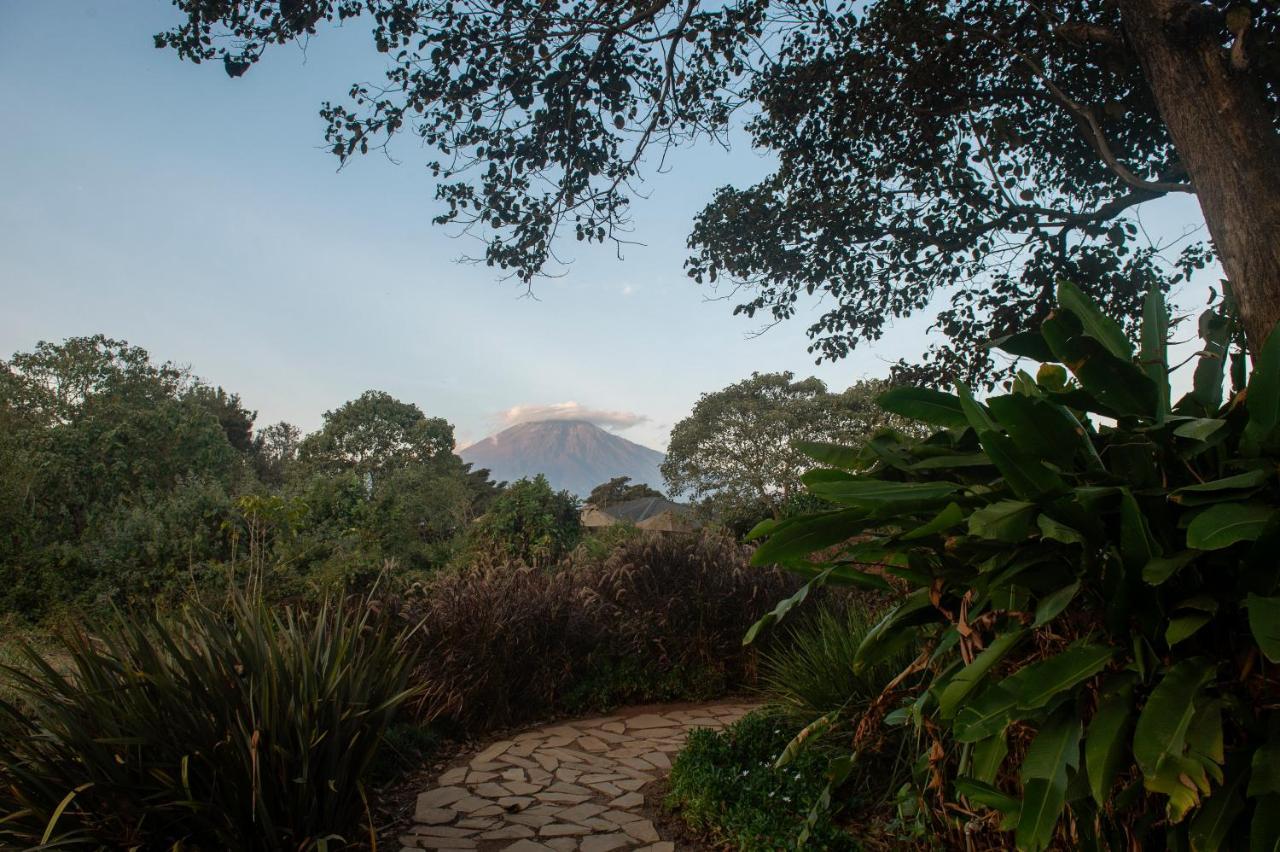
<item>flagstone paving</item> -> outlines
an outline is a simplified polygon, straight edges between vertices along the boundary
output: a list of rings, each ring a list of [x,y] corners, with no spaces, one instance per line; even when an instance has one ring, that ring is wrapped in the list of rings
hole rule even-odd
[[[637,708],[611,716],[551,725],[496,742],[441,774],[434,787],[418,796],[413,827],[400,839],[404,852],[423,849],[528,852],[610,852],[619,851],[674,852],[675,843],[662,839],[654,823],[643,815],[644,786],[668,774],[671,758],[694,727],[722,728],[742,717],[753,705],[738,703]]]

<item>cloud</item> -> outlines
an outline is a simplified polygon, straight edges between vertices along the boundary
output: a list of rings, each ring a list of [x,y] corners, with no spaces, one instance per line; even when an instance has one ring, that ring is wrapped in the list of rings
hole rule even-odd
[[[614,411],[590,408],[573,401],[536,405],[517,405],[501,413],[500,418],[506,427],[527,422],[550,420],[580,420],[589,422],[602,427],[617,429],[626,429],[648,421],[648,416],[626,411]]]
[[[631,284],[626,284],[621,291],[622,295],[628,297],[632,295],[635,291]]]

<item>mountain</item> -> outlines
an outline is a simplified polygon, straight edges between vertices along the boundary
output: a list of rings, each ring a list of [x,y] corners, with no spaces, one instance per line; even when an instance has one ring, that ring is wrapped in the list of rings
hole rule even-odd
[[[661,491],[665,487],[658,467],[665,458],[662,453],[620,437],[585,421],[555,420],[521,423],[463,449],[459,454],[464,461],[472,463],[474,468],[488,468],[494,480],[507,482],[543,473],[555,489],[565,489],[584,498],[596,486],[616,477],[627,476],[635,483],[645,483]]]

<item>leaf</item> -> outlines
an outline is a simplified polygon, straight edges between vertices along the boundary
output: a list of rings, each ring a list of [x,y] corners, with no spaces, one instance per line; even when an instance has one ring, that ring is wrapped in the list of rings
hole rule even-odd
[[[822,585],[831,570],[827,569],[800,587],[794,594],[779,602],[771,612],[767,613],[751,626],[742,640],[743,646],[750,645],[763,629],[783,618],[792,609],[804,601],[813,587]]]
[[[966,666],[953,676],[941,693],[938,699],[939,715],[944,719],[950,719],[954,716],[959,704],[971,694],[991,669],[1012,650],[1026,633],[1020,629],[1000,635],[995,639]]]
[[[797,441],[792,443],[794,448],[820,463],[845,470],[854,470],[860,468],[859,457],[859,450],[853,447],[829,442],[817,442]]]
[[[1194,418],[1183,423],[1174,429],[1174,435],[1203,442],[1227,424],[1225,420],[1213,418]]]
[[[852,481],[855,477],[851,474],[842,470],[827,468],[817,468],[805,472],[800,478],[802,483],[807,487],[811,489],[813,485],[820,483],[843,481]]]
[[[1017,697],[998,683],[987,688],[973,701],[967,704],[958,711],[952,727],[957,741],[964,743],[976,742],[1003,732],[1011,720],[1017,704]]]
[[[964,511],[955,502],[949,504],[927,523],[910,531],[901,537],[903,541],[917,540],[952,528],[964,520]]]
[[[1247,795],[1253,797],[1276,794],[1280,794],[1280,739],[1273,733],[1266,742],[1256,749],[1252,757],[1252,766]]]
[[[944,392],[926,388],[894,388],[880,395],[877,399],[879,406],[886,411],[911,419],[947,428],[963,428],[969,424],[960,406],[960,401],[956,396]]]
[[[991,431],[979,431],[978,437],[981,444],[1016,496],[1026,499],[1037,499],[1055,495],[1067,490],[1066,482],[1037,459],[1023,454],[1007,436]]]
[[[839,504],[874,509],[887,507],[920,506],[941,501],[962,488],[959,484],[944,482],[890,482],[872,479],[860,479],[851,481],[820,483],[810,489],[816,495]]]
[[[1188,638],[1211,621],[1212,616],[1201,613],[1195,614],[1178,616],[1170,619],[1165,632],[1165,641],[1170,648]]]
[[[1189,396],[1200,405],[1204,413],[1211,413],[1217,410],[1221,404],[1223,379],[1226,361],[1226,350],[1232,334],[1232,324],[1229,319],[1211,309],[1202,313],[1199,320],[1199,332],[1203,342],[1203,348],[1193,375],[1193,390]]]
[[[972,802],[994,809],[1003,814],[1016,814],[1020,812],[1021,802],[988,783],[975,778],[957,777],[953,782],[953,786],[957,794],[965,797]]]
[[[1249,593],[1245,601],[1250,629],[1262,652],[1273,663],[1280,662],[1280,597],[1265,597]]]
[[[867,632],[854,655],[853,667],[855,672],[860,672],[879,661],[881,649],[890,645],[897,630],[904,627],[913,626],[934,620],[939,616],[929,597],[927,589],[920,589],[908,596],[903,602],[892,609]]]
[[[831,728],[838,713],[834,711],[819,717],[799,731],[789,742],[774,763],[774,769],[780,769],[790,764],[800,752],[808,740],[819,737]]]
[[[1188,547],[1201,550],[1215,550],[1224,548],[1241,541],[1251,541],[1258,538],[1274,511],[1271,507],[1257,504],[1237,503],[1220,503],[1212,506],[1197,515],[1188,526],[1186,535]]]
[[[1061,280],[1058,285],[1057,296],[1059,304],[1072,312],[1080,321],[1086,334],[1103,344],[1110,353],[1118,358],[1128,360],[1133,358],[1132,346],[1118,323],[1103,314],[1091,300],[1074,284],[1066,280]]]
[[[1198,555],[1200,551],[1186,550],[1168,557],[1153,557],[1143,568],[1143,580],[1152,586],[1162,584],[1188,564]]]
[[[993,463],[985,453],[958,454],[934,456],[907,465],[905,469],[913,471],[943,469],[981,467],[985,466],[990,467]]]
[[[1134,757],[1148,784],[1156,776],[1161,760],[1168,756],[1180,757],[1185,749],[1187,732],[1195,715],[1195,700],[1200,691],[1213,677],[1216,668],[1205,658],[1192,658],[1175,663],[1152,692],[1138,719],[1133,740]]]
[[[1021,766],[1024,795],[1015,837],[1018,849],[1033,852],[1046,848],[1052,840],[1066,797],[1069,769],[1075,769],[1079,763],[1080,722],[1074,713],[1064,713],[1057,716],[1040,729],[1029,748]]]
[[[1121,555],[1126,566],[1132,569],[1135,573],[1148,563],[1153,555],[1153,547],[1147,521],[1136,499],[1128,488],[1121,489],[1120,512],[1121,516],[1120,547]]]
[[[1215,852],[1223,848],[1233,824],[1245,807],[1242,789],[1246,773],[1233,766],[1227,774],[1224,785],[1205,801],[1200,811],[1190,825],[1188,835],[1192,852]]]
[[[1188,495],[1211,494],[1227,491],[1254,489],[1262,485],[1271,478],[1272,472],[1266,469],[1258,469],[1235,475],[1194,485],[1182,487],[1171,492],[1170,498],[1173,502],[1180,503],[1184,502],[1182,498]]]
[[[1007,737],[1001,732],[974,744],[971,757],[970,775],[977,780],[987,783],[993,783],[1008,752],[1008,744]]]
[[[1141,354],[1140,362],[1143,370],[1157,388],[1157,399],[1156,422],[1164,422],[1170,410],[1170,391],[1168,373],[1167,343],[1168,335],[1168,319],[1163,295],[1158,282],[1153,280],[1144,302],[1143,319],[1140,332]]]
[[[743,540],[749,542],[770,534],[775,531],[782,521],[774,518],[767,518],[754,526],[746,535]]]
[[[1154,417],[1157,402],[1157,389],[1150,379],[1128,359],[1115,356],[1101,343],[1091,336],[1072,333],[1074,324],[1055,311],[1042,323],[1042,332],[1054,351],[1056,358],[1069,368],[1085,390],[1104,406],[1118,414],[1145,417]]]
[[[1105,805],[1119,769],[1120,763],[1127,745],[1127,731],[1133,723],[1132,704],[1133,686],[1131,681],[1126,680],[1100,694],[1096,711],[1088,729],[1085,745],[1085,759],[1091,794],[1100,806]]]
[[[969,517],[968,528],[969,534],[982,538],[1011,543],[1022,541],[1028,536],[1033,518],[1038,510],[1035,504],[1021,501],[1003,500],[975,510]]]
[[[1254,454],[1271,439],[1280,423],[1280,334],[1274,329],[1267,339],[1255,360],[1248,385],[1246,407],[1249,417],[1242,436],[1242,448]]]
[[[860,509],[847,509],[839,511],[822,513],[790,519],[785,525],[778,528],[752,555],[752,565],[769,565],[808,555],[846,540],[862,530],[866,522],[866,512]]]
[[[1079,640],[1056,655],[1026,667],[1003,681],[1001,685],[1015,695],[1018,708],[1024,710],[1036,709],[1044,706],[1056,695],[1088,679],[1103,669],[1115,653],[1115,649],[1109,646],[1091,645]]]
[[[1050,539],[1069,544],[1085,544],[1085,538],[1081,533],[1073,528],[1059,522],[1042,513],[1037,519],[1037,524],[1043,538]]]
[[[1249,834],[1250,852],[1280,852],[1280,795],[1270,794],[1260,798],[1255,805],[1253,819],[1250,825]]]
[[[1076,581],[1041,598],[1037,605],[1033,627],[1040,627],[1049,622],[1064,610],[1076,596],[1080,588],[1080,580]]]
[[[1027,357],[1039,362],[1054,361],[1053,354],[1039,332],[1028,330],[993,339],[986,344],[990,348],[994,348],[1019,357]]]

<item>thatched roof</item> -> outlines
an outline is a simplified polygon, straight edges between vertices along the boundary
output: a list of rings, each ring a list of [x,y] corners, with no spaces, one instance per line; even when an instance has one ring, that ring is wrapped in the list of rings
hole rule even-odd
[[[693,529],[698,525],[693,521],[691,508],[687,505],[676,503],[661,497],[647,497],[599,508],[589,505],[584,508],[581,517],[583,525],[587,527],[600,527],[623,523],[635,524],[638,528],[661,531],[671,531]]]

